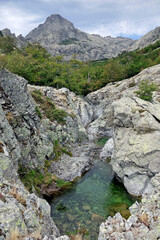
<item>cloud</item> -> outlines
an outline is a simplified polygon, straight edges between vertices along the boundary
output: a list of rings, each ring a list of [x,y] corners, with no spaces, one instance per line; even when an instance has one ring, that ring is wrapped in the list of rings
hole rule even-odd
[[[7,28],[11,29],[10,30],[18,35],[23,33],[24,35],[26,34],[32,29],[38,26],[36,25],[38,24],[42,21],[40,15],[31,13],[25,13],[27,12],[23,9],[16,8],[13,4],[6,4],[5,6],[1,6],[0,11],[1,20],[0,23],[0,29]]]
[[[0,30],[7,27],[17,34],[21,33],[24,35],[45,21],[46,18],[52,14],[59,14],[73,23],[80,30],[98,34],[105,36],[110,35],[115,37],[119,35],[126,36],[142,36],[148,31],[160,25],[160,7],[159,0],[135,0],[137,1],[129,0],[29,0],[25,1],[19,0],[1,0],[0,14],[1,18],[0,25]]]
[[[141,36],[145,33],[150,30],[146,25],[144,25],[137,27],[137,24],[133,23],[135,22],[124,20],[120,20],[122,21],[114,22],[107,24],[98,25],[91,29],[87,29],[86,27],[85,31],[86,31],[89,33],[94,34],[98,34],[105,37],[106,36],[110,36],[114,37],[119,36],[132,36],[134,35]]]

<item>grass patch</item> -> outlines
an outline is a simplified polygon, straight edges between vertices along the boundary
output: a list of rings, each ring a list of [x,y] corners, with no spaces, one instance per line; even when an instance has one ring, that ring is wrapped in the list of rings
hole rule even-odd
[[[98,146],[103,147],[105,144],[109,139],[109,137],[102,137],[104,138],[100,138],[95,141],[95,142]]]
[[[158,90],[158,86],[154,83],[150,83],[149,80],[143,80],[145,81],[141,81],[141,83],[137,86],[139,86],[139,90],[135,92],[139,98],[141,98],[143,100],[151,102],[152,101],[153,91],[154,91]]]
[[[42,119],[42,115],[40,110],[37,105],[35,108],[36,113],[40,119]]]
[[[129,83],[128,87],[131,88],[137,85],[136,84],[134,81],[133,81]]]
[[[58,161],[63,153],[64,154],[71,156],[70,157],[74,156],[72,154],[72,153],[61,145],[58,140],[55,140],[54,143],[54,152],[55,156],[54,157],[54,161]]]
[[[61,179],[57,179],[56,181],[57,185],[58,188],[59,186],[59,188],[71,186],[71,183],[67,181],[65,181]]]
[[[65,117],[66,118],[68,114],[63,110],[57,109],[51,99],[47,97],[43,96],[43,95],[39,90],[35,90],[31,93],[32,95],[32,96],[38,105],[39,103],[39,109],[37,105],[36,108],[36,112],[39,117],[42,118],[42,115],[40,110],[41,108],[43,113],[51,122],[56,121],[60,124],[64,124],[66,121]]]
[[[35,170],[23,167],[20,164],[18,171],[19,176],[22,182],[27,189],[28,191],[32,192],[32,187],[34,187],[38,194],[39,192],[40,194],[40,188],[42,184],[44,181],[44,176],[39,170]]]
[[[68,45],[76,43],[78,40],[79,39],[73,38],[69,38],[71,39],[67,39],[59,43],[59,45]]]
[[[36,169],[33,169],[22,167],[22,165],[19,165],[18,173],[21,180],[24,185],[27,189],[28,191],[32,192],[32,190],[33,186],[39,195],[41,191],[41,186],[43,183],[46,187],[48,186],[53,182],[52,175],[52,174],[48,172],[46,166],[43,173]]]

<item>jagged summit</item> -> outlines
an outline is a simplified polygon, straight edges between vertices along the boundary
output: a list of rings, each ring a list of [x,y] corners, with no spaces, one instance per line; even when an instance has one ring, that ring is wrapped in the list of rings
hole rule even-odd
[[[87,34],[82,32],[75,28],[73,24],[69,21],[58,14],[52,14],[52,15],[48,17],[44,23],[39,25],[38,27],[33,30],[27,35],[25,39],[32,42],[35,42],[35,40],[41,43],[43,43],[43,46],[47,47],[46,45],[51,43],[54,44],[58,44],[64,41],[69,39],[73,39],[78,40],[87,39]]]

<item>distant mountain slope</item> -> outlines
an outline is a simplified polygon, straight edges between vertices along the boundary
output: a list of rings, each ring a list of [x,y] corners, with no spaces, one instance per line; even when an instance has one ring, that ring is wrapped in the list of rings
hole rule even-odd
[[[88,34],[79,30],[75,28],[73,24],[59,15],[58,14],[54,14],[48,17],[44,23],[40,25],[29,33],[25,38],[28,42],[38,42],[50,52],[53,56],[60,55],[64,55],[65,59],[69,60],[72,55],[76,54],[77,58],[84,61],[89,60],[94,60],[113,57],[117,56],[121,52],[125,50],[132,45],[135,41],[131,39],[120,37],[115,38],[109,37],[102,37],[98,35],[94,35]]]
[[[160,40],[160,27],[158,27],[153,30],[149,32],[142,37],[138,40],[130,47],[129,47],[128,51],[134,51],[134,50],[143,48],[149,45],[154,43],[158,40]]]

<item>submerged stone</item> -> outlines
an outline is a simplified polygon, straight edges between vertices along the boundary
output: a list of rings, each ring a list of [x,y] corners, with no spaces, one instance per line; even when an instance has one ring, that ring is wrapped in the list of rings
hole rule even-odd
[[[83,208],[83,210],[88,211],[92,208],[91,207],[87,205],[85,205],[81,208]]]
[[[106,219],[97,214],[92,214],[91,220],[97,222],[102,222]]]

